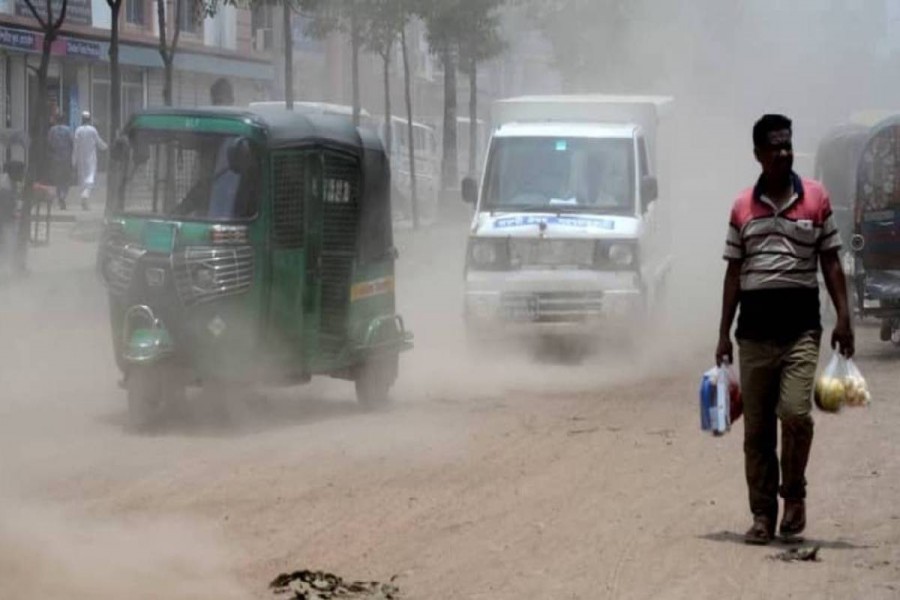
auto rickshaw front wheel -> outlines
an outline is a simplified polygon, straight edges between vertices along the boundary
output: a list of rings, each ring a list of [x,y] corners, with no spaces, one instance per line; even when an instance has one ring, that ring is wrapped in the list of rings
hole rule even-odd
[[[390,390],[397,378],[399,359],[397,354],[371,357],[358,367],[354,378],[357,400],[364,408],[373,409],[382,407],[388,404],[390,400]]]
[[[129,369],[125,383],[127,395],[129,425],[132,430],[142,432],[148,431],[161,424],[169,410],[185,396],[185,387],[170,367],[161,364],[135,366]]]

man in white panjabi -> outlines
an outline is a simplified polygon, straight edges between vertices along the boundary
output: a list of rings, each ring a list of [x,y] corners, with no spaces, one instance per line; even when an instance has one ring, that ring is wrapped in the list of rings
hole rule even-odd
[[[82,124],[76,130],[74,134],[73,156],[72,158],[73,164],[77,171],[79,185],[81,189],[81,202],[83,210],[88,210],[91,195],[95,182],[97,167],[97,150],[105,151],[108,147],[91,122],[91,114],[85,111],[82,115]]]

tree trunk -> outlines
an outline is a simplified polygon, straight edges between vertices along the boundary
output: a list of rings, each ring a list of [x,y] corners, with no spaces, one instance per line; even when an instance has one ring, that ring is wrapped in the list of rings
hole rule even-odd
[[[361,42],[358,19],[355,10],[352,10],[350,19],[351,25],[351,53],[352,75],[352,90],[353,122],[357,127],[360,123],[360,113],[361,111],[359,77],[359,58]]]
[[[468,171],[468,176],[474,176],[476,171],[476,154],[478,146],[477,133],[478,133],[477,118],[477,62],[473,59],[470,66],[469,73],[469,85],[470,89],[469,108],[469,116],[470,122],[469,126]]]
[[[22,191],[22,206],[17,234],[16,253],[14,264],[16,270],[20,273],[26,272],[28,250],[31,236],[32,210],[34,203],[34,184],[42,181],[46,170],[46,152],[48,128],[48,105],[47,82],[52,43],[56,37],[56,31],[44,31],[41,60],[36,76],[37,98],[32,101],[31,106],[33,111],[29,126],[29,144],[27,156],[27,166]],[[48,15],[48,22],[52,22],[52,15]]]
[[[292,10],[290,0],[282,0],[283,12],[283,31],[284,53],[284,86],[286,106],[288,110],[293,110],[294,98],[293,70],[293,41],[292,18]]]
[[[383,65],[384,106],[385,126],[385,149],[388,156],[391,156],[392,146],[393,141],[392,136],[392,115],[390,89],[390,56],[389,52],[382,55]]]
[[[457,131],[457,90],[456,67],[452,51],[449,47],[442,50],[442,59],[444,71],[444,103],[441,187],[443,191],[454,188],[457,184],[458,172]]]
[[[163,94],[164,106],[173,106],[173,77],[174,73],[173,64],[173,59],[171,56],[166,60],[164,62],[164,77]]]
[[[178,45],[181,29],[180,15],[182,2],[195,0],[174,0],[172,13],[174,17],[173,31],[174,31],[171,43],[169,43],[167,35],[165,1],[157,0],[157,14],[159,34],[159,43],[158,50],[164,65],[164,75],[163,98],[165,106],[173,106],[173,74],[174,60]]]
[[[111,11],[111,29],[108,53],[110,64],[110,111],[109,130],[107,134],[107,140],[115,140],[121,125],[122,114],[121,103],[121,77],[119,61],[119,15],[123,0],[113,0],[108,3]]]
[[[414,229],[419,228],[419,222],[415,154],[413,124],[413,111],[411,93],[410,70],[405,30],[405,25],[400,31],[404,73],[404,88],[407,118],[407,127],[410,181],[410,199],[413,224]]]

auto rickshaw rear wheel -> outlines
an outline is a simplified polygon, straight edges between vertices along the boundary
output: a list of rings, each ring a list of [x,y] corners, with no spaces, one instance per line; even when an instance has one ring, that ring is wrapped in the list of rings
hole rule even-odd
[[[159,425],[163,420],[170,408],[185,396],[185,387],[173,371],[165,365],[159,364],[152,365],[131,367],[128,372],[125,384],[127,393],[129,427],[136,431],[147,431]]]
[[[357,400],[363,407],[371,409],[382,407],[388,404],[390,400],[389,392],[397,378],[399,358],[396,354],[368,358],[357,370],[354,378]]]

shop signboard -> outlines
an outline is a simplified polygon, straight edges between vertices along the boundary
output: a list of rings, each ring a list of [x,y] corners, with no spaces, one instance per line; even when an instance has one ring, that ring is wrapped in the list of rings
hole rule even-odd
[[[38,37],[35,33],[27,31],[0,27],[0,47],[29,51],[33,50],[37,47]]]

